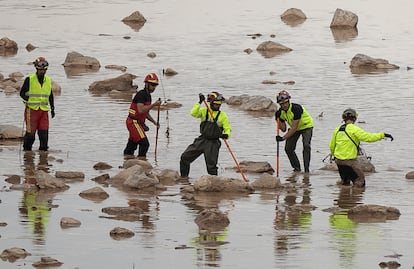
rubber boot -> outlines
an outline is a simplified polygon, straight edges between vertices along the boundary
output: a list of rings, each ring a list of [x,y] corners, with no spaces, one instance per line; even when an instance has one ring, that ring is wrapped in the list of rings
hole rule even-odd
[[[48,149],[48,130],[38,130],[38,134],[40,143],[39,150],[43,151],[47,151]]]
[[[139,146],[138,155],[137,157],[140,157],[142,159],[146,159],[146,155],[148,151],[150,145],[148,140],[147,137],[145,137],[138,142]]]
[[[27,131],[24,137],[23,148],[24,151],[30,151],[32,150],[32,146],[35,140],[35,134],[33,133],[27,133]]]
[[[185,161],[181,159],[180,162],[180,174],[181,178],[188,178],[190,170],[190,165],[188,161]]]
[[[124,150],[124,155],[134,155],[134,153],[138,146],[138,143],[131,140],[128,140],[127,144]]]

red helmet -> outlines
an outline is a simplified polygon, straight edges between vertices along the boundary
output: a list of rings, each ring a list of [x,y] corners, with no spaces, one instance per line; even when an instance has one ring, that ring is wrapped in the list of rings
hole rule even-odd
[[[157,75],[154,73],[150,73],[145,77],[144,82],[146,82],[156,84],[157,84],[158,86],[159,82]]]
[[[48,63],[44,57],[38,57],[33,63],[36,69],[47,69],[49,64]]]
[[[291,98],[290,94],[285,90],[281,90],[283,91],[280,91],[276,97],[277,101],[277,103],[283,103],[287,101]]]

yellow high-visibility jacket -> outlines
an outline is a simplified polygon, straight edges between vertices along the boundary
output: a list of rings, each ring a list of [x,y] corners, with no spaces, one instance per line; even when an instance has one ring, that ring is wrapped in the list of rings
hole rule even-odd
[[[375,142],[380,140],[384,138],[384,132],[372,133],[365,132],[363,129],[351,123],[347,123],[345,127],[345,131],[340,131],[341,126],[338,126],[334,131],[329,145],[331,154],[336,158],[342,160],[349,160],[356,159],[358,154],[358,148],[360,141],[367,142]]]

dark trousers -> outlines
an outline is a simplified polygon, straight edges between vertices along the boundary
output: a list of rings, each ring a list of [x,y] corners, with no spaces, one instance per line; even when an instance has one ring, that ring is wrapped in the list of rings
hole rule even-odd
[[[290,137],[286,140],[285,147],[285,151],[292,167],[296,171],[301,171],[300,161],[299,161],[298,157],[295,152],[297,142],[300,136],[302,136],[303,152],[303,156],[304,168],[305,172],[309,173],[309,169],[311,157],[311,141],[313,132],[313,128],[309,128],[299,131],[297,131]]]
[[[338,167],[338,171],[340,175],[342,183],[342,185],[350,185],[351,181],[355,186],[360,187],[364,187],[365,185],[365,178],[364,173],[362,169],[357,160],[343,160],[335,159],[335,161]]]
[[[134,155],[135,150],[139,147],[138,153],[138,157],[146,157],[146,155],[149,149],[150,143],[149,145],[149,141],[147,137],[143,137],[145,138],[141,139],[137,142],[131,141],[133,140],[128,140],[127,144],[124,150],[124,155]]]
[[[205,139],[200,136],[195,139],[193,143],[188,146],[186,150],[182,154],[180,160],[180,173],[182,177],[188,177],[190,170],[190,164],[195,160],[202,154],[204,154],[204,157],[208,174],[213,175],[218,175],[218,170],[217,166],[220,147],[221,147],[221,142],[219,139],[211,140]]]

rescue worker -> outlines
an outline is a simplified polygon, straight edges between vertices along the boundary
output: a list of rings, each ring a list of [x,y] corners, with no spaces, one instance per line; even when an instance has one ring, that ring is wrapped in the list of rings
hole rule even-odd
[[[301,167],[300,162],[295,152],[297,142],[300,136],[302,136],[304,172],[308,175],[311,157],[311,142],[313,131],[313,119],[311,116],[302,105],[290,102],[291,96],[287,91],[281,90],[276,97],[277,102],[281,107],[276,111],[275,116],[277,128],[286,133],[282,136],[276,136],[276,142],[286,141],[285,147],[285,151],[287,155],[294,172],[301,172]],[[286,123],[291,127],[288,130]]]
[[[24,151],[31,151],[35,138],[36,131],[37,131],[40,143],[39,150],[44,151],[48,151],[48,140],[49,118],[48,113],[50,104],[51,116],[53,119],[55,115],[54,98],[52,90],[52,81],[50,77],[45,74],[49,65],[44,57],[38,57],[33,63],[36,69],[36,73],[31,74],[25,78],[23,85],[20,91],[20,95],[25,105],[25,113],[24,117],[26,126],[26,132],[24,137],[23,148]]]
[[[369,142],[375,142],[381,140],[385,137],[389,138],[393,141],[392,135],[383,132],[373,133],[368,133],[354,124],[356,121],[358,114],[354,109],[349,108],[343,111],[342,117],[344,124],[335,128],[329,145],[331,154],[333,156],[338,167],[338,171],[340,175],[342,185],[350,185],[351,180],[355,187],[365,187],[365,177],[362,168],[358,162],[357,157],[359,149],[360,141]]]
[[[149,73],[144,80],[145,85],[144,88],[136,93],[130,105],[129,112],[126,122],[126,126],[129,132],[129,138],[126,146],[124,150],[124,156],[133,156],[135,151],[139,145],[138,158],[141,159],[146,160],[146,155],[148,151],[150,144],[145,132],[149,130],[145,123],[146,119],[153,123],[158,129],[160,124],[156,122],[149,112],[153,107],[160,106],[161,103],[160,99],[153,103],[151,95],[155,90],[159,83],[158,76],[154,73]]]
[[[208,174],[213,175],[218,175],[218,167],[217,167],[219,152],[221,145],[220,138],[225,139],[229,139],[231,132],[231,126],[227,114],[219,109],[225,100],[222,94],[215,92],[211,92],[208,96],[209,107],[202,106],[202,103],[206,100],[204,95],[200,93],[199,96],[199,101],[192,108],[190,114],[195,118],[199,118],[201,122],[200,125],[200,134],[186,149],[182,154],[180,160],[180,174],[182,179],[188,179],[190,168],[190,164],[202,154],[204,154],[204,157]]]

